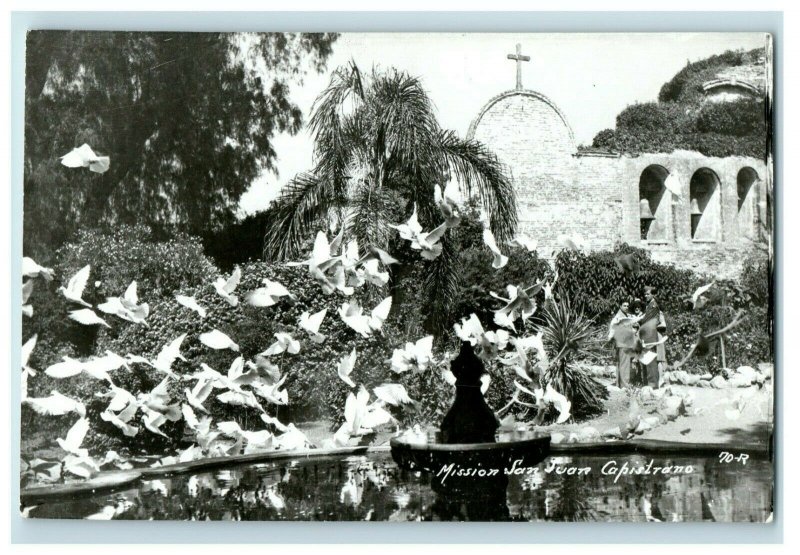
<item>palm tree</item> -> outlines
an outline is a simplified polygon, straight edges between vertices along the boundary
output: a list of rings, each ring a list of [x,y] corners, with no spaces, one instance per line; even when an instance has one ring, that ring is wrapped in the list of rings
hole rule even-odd
[[[396,69],[365,75],[352,63],[335,71],[328,86],[315,101],[309,126],[315,140],[314,169],[298,175],[286,185],[274,206],[274,215],[266,229],[264,251],[266,260],[286,260],[296,256],[301,245],[314,232],[333,220],[344,226],[346,234],[356,238],[360,244],[388,248],[395,231],[386,224],[404,222],[416,204],[420,224],[430,230],[443,220],[434,201],[434,186],[455,178],[460,185],[462,196],[478,196],[498,242],[511,238],[517,224],[516,205],[512,186],[496,156],[477,141],[460,139],[454,132],[440,128],[431,102],[419,79]],[[433,300],[434,323],[430,327],[441,329],[458,284],[457,257],[447,233],[443,241],[443,253],[426,268],[425,289],[427,298]]]

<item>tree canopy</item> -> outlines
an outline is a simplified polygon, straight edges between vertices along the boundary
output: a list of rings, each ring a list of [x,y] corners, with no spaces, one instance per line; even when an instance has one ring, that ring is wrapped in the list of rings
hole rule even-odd
[[[303,122],[302,112],[290,97],[290,84],[301,81],[306,72],[323,70],[337,34],[258,34],[34,31],[28,34],[26,60],[24,189],[24,250],[45,260],[80,227],[144,223],[156,232],[183,231],[205,237],[233,221],[240,197],[260,172],[274,170],[276,157],[271,138],[279,132],[297,133]],[[99,154],[111,156],[111,168],[104,174],[66,168],[59,163],[59,157],[86,142]]]

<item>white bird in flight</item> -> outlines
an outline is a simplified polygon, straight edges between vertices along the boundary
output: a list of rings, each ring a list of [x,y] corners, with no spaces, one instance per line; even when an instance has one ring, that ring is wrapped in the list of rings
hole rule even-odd
[[[29,257],[23,257],[22,264],[22,277],[35,278],[40,276],[44,278],[48,281],[52,281],[54,277],[54,273],[53,269],[43,267],[38,264],[32,259]]]
[[[82,305],[91,308],[92,305],[83,300],[82,297],[84,290],[88,281],[91,269],[90,265],[86,265],[70,278],[66,286],[59,287],[59,292],[68,300]]]
[[[34,284],[32,278],[23,283],[22,290],[22,314],[28,317],[33,317],[33,310],[32,306],[27,303],[33,290],[33,286]]]
[[[392,297],[386,297],[371,311],[370,315],[364,315],[362,307],[355,301],[351,303],[345,302],[338,310],[339,315],[344,323],[364,337],[370,337],[374,331],[380,330],[388,316],[391,309]]]
[[[300,350],[300,343],[287,332],[276,332],[274,335],[276,339],[267,349],[259,354],[262,356],[267,357],[282,353],[297,354]]]
[[[90,171],[101,174],[107,172],[110,166],[110,156],[98,156],[91,148],[88,144],[84,144],[75,148],[67,154],[60,157],[62,165],[71,168],[77,168],[82,167],[89,168]]]
[[[69,313],[69,318],[83,325],[89,326],[96,325],[102,325],[108,328],[112,328],[105,320],[100,317],[90,308],[83,308],[85,309],[76,310]]]
[[[208,347],[216,350],[229,349],[233,351],[239,351],[239,345],[234,342],[231,338],[224,333],[216,329],[200,334],[199,341]]]
[[[354,388],[355,384],[350,376],[355,366],[355,362],[357,357],[357,352],[355,347],[349,354],[341,358],[337,368],[337,374],[344,383],[346,383],[349,387]]]
[[[405,387],[401,384],[387,383],[374,388],[373,391],[378,399],[390,405],[399,406],[405,404],[414,404],[415,402],[410,397]]]
[[[187,296],[178,294],[175,298],[178,303],[183,306],[198,313],[201,318],[205,318],[207,314],[206,309],[199,305],[195,298],[191,296]]]
[[[185,362],[186,358],[181,355],[180,350],[181,345],[188,334],[184,333],[163,347],[157,356],[155,360],[148,360],[147,358],[136,355],[127,355],[129,363],[140,363],[149,365],[158,371],[172,378],[177,378],[177,375],[171,370],[172,365],[177,358]]]
[[[418,372],[425,371],[433,359],[432,351],[433,341],[433,336],[429,335],[422,338],[413,343],[408,341],[403,348],[398,349],[394,349],[391,361],[391,371],[398,373],[402,373],[411,370]]]
[[[494,235],[490,229],[487,226],[483,231],[483,241],[493,254],[492,268],[497,269],[503,268],[508,262],[509,258],[502,253],[497,245]]]
[[[82,402],[66,397],[57,391],[53,390],[49,397],[39,398],[23,397],[22,403],[30,407],[39,414],[49,416],[59,416],[74,412],[82,417],[86,417],[86,410],[85,406]]]
[[[410,241],[412,249],[421,250],[421,256],[428,260],[433,260],[441,254],[442,248],[440,241],[448,227],[446,222],[429,232],[424,232],[422,227],[419,223],[415,203],[412,214],[407,222],[403,224],[389,224],[389,226],[397,229],[401,238]]]
[[[515,238],[508,241],[508,244],[513,247],[524,248],[528,252],[535,252],[538,246],[538,241],[523,234],[518,234]]]
[[[458,198],[459,190],[455,181],[451,180],[446,185],[443,192],[440,185],[436,184],[434,188],[434,201],[445,219],[447,226],[451,228],[457,226],[460,222],[461,218],[458,203]]]
[[[115,315],[123,319],[134,323],[147,325],[145,320],[149,314],[149,307],[147,303],[138,304],[137,283],[133,280],[124,293],[122,297],[108,297],[104,303],[99,304],[97,308],[105,313]]]
[[[300,315],[298,322],[298,326],[309,334],[312,341],[319,344],[324,342],[326,335],[319,333],[319,329],[327,313],[327,309],[326,308],[311,315],[307,310]]]
[[[223,277],[218,277],[213,284],[214,290],[232,306],[237,306],[239,301],[237,296],[233,295],[241,280],[241,270],[237,265],[231,275],[226,281]]]
[[[245,294],[245,301],[252,306],[257,307],[269,307],[278,303],[281,297],[287,297],[294,299],[295,297],[285,286],[278,282],[264,278],[261,282],[265,285]]]

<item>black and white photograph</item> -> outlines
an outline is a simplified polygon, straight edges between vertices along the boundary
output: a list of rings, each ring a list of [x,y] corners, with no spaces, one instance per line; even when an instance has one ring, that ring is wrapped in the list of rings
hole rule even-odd
[[[20,392],[20,513],[30,519],[229,521],[550,522],[773,522],[774,487],[774,37],[766,32],[580,33],[157,32],[153,31],[29,30],[25,41],[24,116],[24,152],[22,235],[22,302],[14,317],[22,321]]]

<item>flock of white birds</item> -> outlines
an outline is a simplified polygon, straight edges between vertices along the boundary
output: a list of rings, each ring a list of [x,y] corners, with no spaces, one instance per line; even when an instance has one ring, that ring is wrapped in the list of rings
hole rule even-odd
[[[273,343],[250,361],[239,355],[224,374],[201,362],[197,373],[181,376],[172,371],[173,362],[185,359],[181,352],[186,333],[168,342],[153,360],[133,353],[122,356],[112,352],[82,360],[67,357],[43,370],[50,378],[69,379],[81,374],[103,383],[106,389],[95,394],[109,402],[101,417],[129,438],[143,432],[167,437],[161,429],[165,423],[182,421],[194,436],[194,444],[173,457],[164,457],[158,464],[275,449],[300,449],[313,447],[302,431],[271,416],[262,404],[282,406],[289,403],[287,390],[283,388],[285,377],[269,357],[298,354],[303,344],[289,332],[277,332]],[[549,299],[555,282],[542,281],[529,287],[507,286],[507,297],[494,296],[505,304],[494,315],[500,330],[486,332],[475,314],[455,326],[456,336],[471,343],[484,360],[496,358],[524,381],[532,382],[531,373],[548,365],[541,335],[514,338],[517,322],[529,319],[536,310],[535,296],[543,289]],[[96,474],[106,463],[129,469],[132,464],[111,450],[101,459],[93,457],[82,445],[90,426],[84,404],[53,390],[49,397],[29,398],[27,382],[38,374],[28,363],[38,337],[34,335],[22,346],[22,403],[42,415],[76,414],[79,418],[63,438],[56,440],[64,453],[60,461],[34,459],[26,463],[36,478],[55,480],[67,473],[85,478]],[[317,233],[309,259],[288,265],[305,266],[326,295],[337,291],[348,297],[364,284],[386,285],[389,279],[388,266],[399,262],[384,250],[372,247],[362,254],[355,238],[343,246],[344,226],[331,241],[323,230]],[[338,362],[337,374],[351,390],[344,407],[344,423],[321,447],[345,446],[351,441],[395,420],[387,407],[414,404],[402,383],[389,383],[373,388],[374,401],[369,391],[351,378],[358,354],[355,348]],[[134,280],[120,297],[110,297],[95,307],[83,299],[92,272],[87,264],[58,289],[65,299],[75,307],[67,316],[83,326],[112,326],[96,312],[147,327],[149,305],[139,300]],[[452,183],[443,191],[436,185],[435,199],[445,223],[426,233],[417,220],[416,205],[408,222],[393,227],[428,261],[441,255],[444,232],[460,223],[456,186]],[[346,301],[336,310],[343,323],[365,338],[380,332],[391,311],[392,297],[386,297],[367,313],[356,300]],[[422,372],[435,364],[432,335],[394,350],[390,363],[392,373]],[[213,422],[205,405],[210,398],[228,404],[256,409],[267,428],[255,431],[244,430],[235,422]],[[569,401],[551,388],[530,390],[515,380],[514,402],[537,407],[555,406],[562,422],[569,417]],[[164,378],[151,391],[134,394],[115,384],[114,373],[130,371],[132,363],[148,366]],[[264,278],[262,286],[243,295],[244,302],[261,309],[295,296],[282,284]],[[22,263],[23,285],[23,314],[33,318],[33,309],[28,302],[36,279],[54,280],[54,272],[25,256]],[[109,168],[109,158],[96,156],[86,144],[61,159],[67,167],[85,167],[101,173]],[[301,314],[296,327],[315,345],[327,340],[319,331],[327,311]],[[227,279],[220,277],[210,285],[233,308],[241,302],[236,293],[242,276],[238,266]],[[239,351],[239,345],[222,331],[215,329],[201,334],[198,339],[208,349]],[[502,268],[507,262],[484,218],[483,240],[493,254],[493,268]],[[208,313],[193,296],[175,295],[176,302],[203,319]],[[534,252],[535,241],[521,235],[508,243]],[[169,383],[186,382],[183,399],[171,399]],[[565,240],[564,247],[581,248],[581,238]],[[452,385],[456,379],[447,368],[442,377]],[[520,393],[534,398],[535,404],[519,400]],[[483,391],[490,387],[487,373]]]

